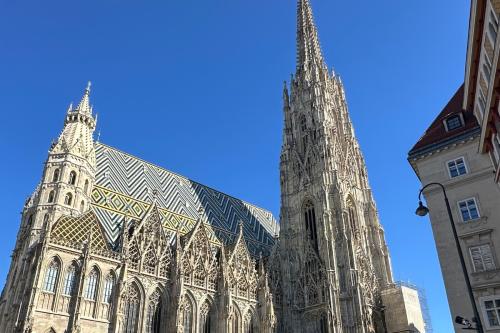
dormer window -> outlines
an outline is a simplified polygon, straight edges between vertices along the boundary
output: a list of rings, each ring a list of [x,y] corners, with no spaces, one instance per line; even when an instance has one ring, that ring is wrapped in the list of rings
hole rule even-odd
[[[451,117],[446,118],[444,122],[446,130],[447,132],[463,127],[464,122],[463,121],[463,117],[461,113],[460,114],[449,116]]]

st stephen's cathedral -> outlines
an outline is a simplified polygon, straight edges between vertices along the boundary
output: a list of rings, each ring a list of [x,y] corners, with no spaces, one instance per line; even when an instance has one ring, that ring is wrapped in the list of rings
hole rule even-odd
[[[90,102],[90,85],[85,91],[79,104],[68,108],[62,132],[50,148],[40,182],[25,204],[8,275],[0,300],[0,332],[39,333],[380,333],[386,332],[381,292],[393,285],[390,257],[369,184],[365,162],[354,134],[341,79],[328,69],[323,58],[309,0],[297,0],[297,56],[296,73],[283,89],[284,128],[280,164],[281,207],[279,224],[269,211],[235,198],[94,140],[96,121]]]

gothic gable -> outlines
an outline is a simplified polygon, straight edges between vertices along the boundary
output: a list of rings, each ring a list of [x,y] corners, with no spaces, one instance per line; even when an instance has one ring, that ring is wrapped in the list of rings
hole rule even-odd
[[[212,290],[216,289],[218,270],[218,260],[217,255],[220,250],[220,248],[211,242],[209,236],[211,234],[209,230],[210,226],[204,223],[202,219],[200,218],[194,228],[187,234],[180,239],[180,243],[182,248],[182,258],[181,256],[182,271],[188,284],[192,284],[199,287],[207,287]]]
[[[245,241],[243,237],[243,227],[240,223],[239,233],[235,243],[226,250],[228,260],[227,263],[228,267],[227,269],[230,287],[235,295],[254,298],[256,294],[258,279],[256,268],[256,262],[250,255]]]
[[[169,275],[172,253],[169,241],[163,228],[161,216],[156,205],[157,204],[153,204],[141,222],[136,226],[131,226],[131,230],[129,231],[130,237],[128,244],[128,251],[130,267],[141,272],[153,275],[160,274],[160,276],[167,278]]]

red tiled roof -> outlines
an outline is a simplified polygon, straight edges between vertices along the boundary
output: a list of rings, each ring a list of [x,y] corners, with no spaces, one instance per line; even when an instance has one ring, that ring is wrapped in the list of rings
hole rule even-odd
[[[440,143],[461,135],[475,128],[479,127],[477,120],[471,111],[463,111],[462,106],[464,95],[464,85],[462,85],[437,117],[418,141],[409,152],[409,156],[432,145]],[[464,120],[464,126],[454,130],[447,132],[443,121],[450,116],[462,112]]]

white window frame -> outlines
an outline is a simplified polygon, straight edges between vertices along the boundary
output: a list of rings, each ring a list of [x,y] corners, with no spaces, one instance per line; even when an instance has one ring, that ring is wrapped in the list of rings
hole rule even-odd
[[[473,270],[473,273],[481,273],[493,271],[497,269],[497,266],[494,254],[494,250],[491,243],[484,243],[482,244],[470,246],[468,248],[469,256]],[[480,270],[481,271],[476,270],[476,266],[474,265],[474,261],[471,250],[473,248],[479,248],[484,246],[488,246],[489,248],[493,267],[492,269],[488,269]],[[483,262],[483,266],[485,266],[483,258],[483,256],[481,256],[481,258]]]
[[[467,175],[469,172],[468,166],[467,165],[466,160],[464,156],[460,156],[448,161],[446,161],[446,167],[448,171],[448,174],[451,180],[452,179],[459,178],[459,177]],[[456,166],[457,163],[456,162],[461,159],[462,160],[466,171],[465,172],[464,174],[460,174],[454,177],[451,174],[450,168],[449,165],[450,162],[454,162]]]
[[[500,307],[494,307],[494,309],[498,309],[497,312],[499,321],[499,325],[491,326],[488,319],[487,310],[485,306],[485,302],[489,301],[493,301],[495,303],[496,300],[500,300],[500,295],[490,295],[492,296],[487,296],[479,298],[479,303],[481,314],[487,330],[498,329],[500,328],[500,315],[499,310],[500,312]]]
[[[449,132],[450,130],[448,127],[448,121],[451,117],[452,118],[458,117],[460,122],[460,126],[453,129],[452,129],[453,131],[464,127],[465,125],[463,114],[464,113],[460,112],[459,113],[451,115],[447,117],[443,120],[443,123],[445,127],[446,132]]]
[[[475,197],[471,197],[461,200],[460,199],[457,203],[458,212],[462,222],[465,223],[467,223],[479,220],[481,217],[481,213],[479,208],[478,201]],[[473,219],[472,218],[468,220],[464,220],[461,209],[460,204],[465,202],[467,206],[467,201],[471,201],[469,200],[473,200],[475,205],[478,217]]]

